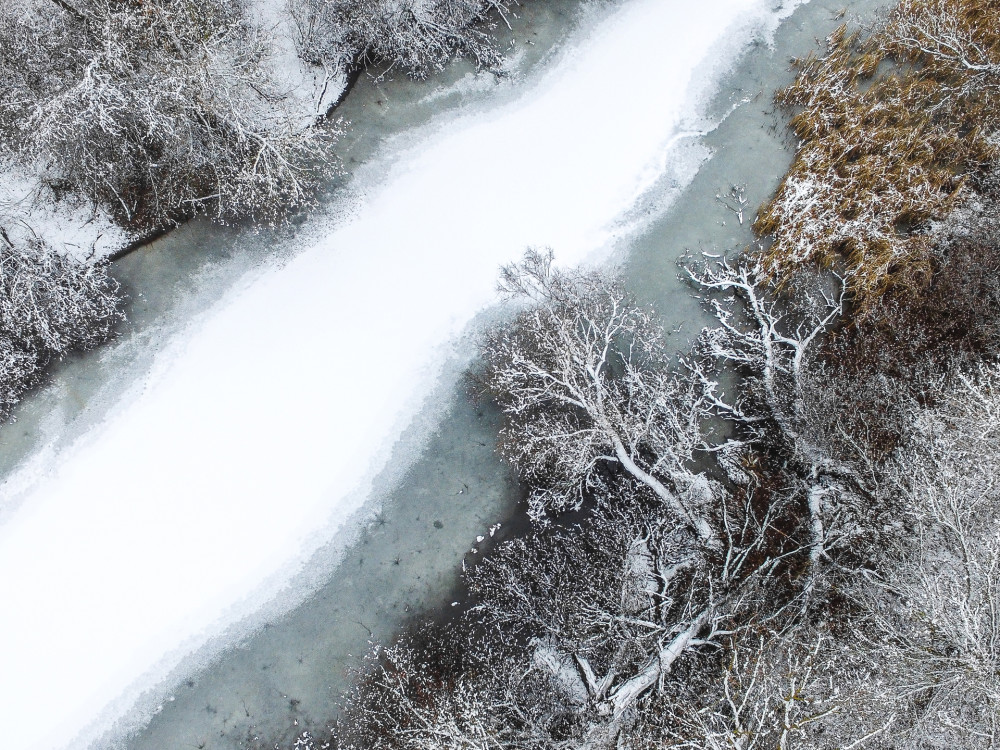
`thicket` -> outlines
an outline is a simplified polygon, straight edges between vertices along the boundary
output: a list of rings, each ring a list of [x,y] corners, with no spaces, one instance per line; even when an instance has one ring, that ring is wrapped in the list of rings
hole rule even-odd
[[[284,104],[286,98],[267,67],[268,41],[250,19],[244,0],[207,0],[194,9],[184,0],[153,0],[139,4],[118,0],[24,0],[0,10],[0,153],[6,161],[40,173],[55,195],[81,196],[107,210],[122,226],[148,231],[206,209],[224,220],[243,216],[266,218],[306,200],[319,175],[320,139]]]
[[[849,277],[857,306],[874,306],[891,286],[915,290],[928,283],[935,270],[934,243],[929,231],[933,222],[941,220],[993,170],[999,153],[996,134],[1000,119],[997,78],[1000,73],[1000,14],[993,3],[982,0],[904,0],[871,34],[849,33],[844,26],[829,38],[827,54],[798,60],[800,72],[793,84],[776,94],[778,103],[792,110],[791,127],[799,142],[794,162],[773,200],[762,209],[754,225],[758,234],[772,240],[760,256],[770,274],[780,281],[791,277],[804,262],[842,269]]]
[[[341,65],[346,56],[355,64],[382,68],[381,76],[397,71],[422,79],[432,70],[440,70],[456,54],[472,59],[480,68],[497,69],[502,61],[502,54],[491,31],[500,18],[504,21],[512,3],[500,0],[292,0],[291,7],[302,30],[300,47],[303,57],[318,64]]]
[[[106,267],[78,262],[37,241],[25,247],[15,247],[0,228],[0,415],[5,415],[26,389],[36,383],[45,365],[51,358],[63,356],[70,351],[90,348],[103,342],[113,334],[114,325],[121,319],[118,284],[107,274]]]

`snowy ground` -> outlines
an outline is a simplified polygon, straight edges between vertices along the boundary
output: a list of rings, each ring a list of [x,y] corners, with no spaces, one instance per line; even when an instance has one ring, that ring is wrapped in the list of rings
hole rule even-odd
[[[34,462],[5,486],[0,505],[12,509],[0,529],[0,570],[15,572],[0,579],[1,725],[5,744],[22,749],[80,747],[187,653],[273,596],[365,498],[368,482],[437,379],[443,350],[477,312],[492,302],[497,265],[518,257],[527,245],[551,245],[563,263],[600,259],[639,197],[666,172],[681,140],[710,126],[700,115],[706,91],[750,38],[771,28],[784,13],[750,0],[716,0],[695,6],[660,0],[631,0],[573,43],[542,78],[505,106],[455,119],[393,162],[391,174],[366,188],[355,215],[283,267],[256,274],[165,348],[152,370],[103,422],[51,462]],[[602,96],[613,96],[614,106],[600,106]]]
[[[51,190],[42,184],[38,175],[23,167],[0,163],[0,222],[13,242],[19,246],[35,236],[54,248],[80,260],[108,255],[126,246],[133,238],[113,221],[107,212],[73,196],[66,196],[57,201]]]

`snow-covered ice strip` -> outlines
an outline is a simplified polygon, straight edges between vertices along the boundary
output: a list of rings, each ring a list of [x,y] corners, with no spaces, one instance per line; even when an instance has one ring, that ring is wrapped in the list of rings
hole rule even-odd
[[[545,76],[508,105],[453,120],[401,158],[352,219],[284,266],[250,280],[164,349],[149,376],[100,424],[34,477],[16,477],[10,486],[29,487],[0,531],[0,729],[6,746],[22,749],[79,747],[129,701],[196,647],[260,604],[262,581],[289,580],[321,543],[315,529],[330,529],[354,512],[368,481],[435,382],[441,347],[493,300],[497,265],[518,258],[527,245],[551,245],[564,264],[594,258],[613,236],[615,222],[664,170],[673,137],[698,116],[699,97],[694,73],[734,61],[740,46],[778,17],[755,0],[715,0],[699,3],[631,0],[574,41]]]

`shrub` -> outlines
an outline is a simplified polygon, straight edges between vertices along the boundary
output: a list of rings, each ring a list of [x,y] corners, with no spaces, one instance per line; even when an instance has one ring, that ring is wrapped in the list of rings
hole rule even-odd
[[[0,12],[0,154],[41,170],[44,182],[58,191],[72,191],[108,208],[123,226],[143,228],[159,226],[202,209],[224,219],[247,216],[266,219],[291,205],[307,201],[321,171],[319,135],[301,123],[266,70],[267,41],[250,21],[242,0],[205,0],[194,13],[186,0],[149,0],[141,4],[116,0],[78,0],[73,4],[26,0]]]
[[[81,263],[59,254],[39,241],[30,242],[27,247],[16,247],[3,236],[0,245],[0,413],[5,412],[18,401],[25,389],[37,382],[42,367],[54,356],[62,356],[70,351],[90,348],[108,339],[121,316],[119,309],[120,296],[118,286],[108,275],[103,266]]]
[[[504,0],[295,0],[293,6],[301,28],[306,29],[302,39],[302,54],[306,59],[335,65],[349,65],[357,62],[387,66],[390,71],[396,69],[417,78],[424,78],[431,70],[440,70],[454,55],[463,55],[475,61],[479,67],[494,68],[500,64],[501,54],[487,29],[478,28],[475,22],[482,21],[491,11],[502,15],[506,9]]]
[[[830,37],[827,55],[797,61],[800,72],[793,84],[776,94],[777,103],[796,110],[790,124],[800,143],[794,162],[773,200],[760,211],[754,230],[774,240],[762,253],[763,264],[778,281],[786,281],[803,262],[846,268],[859,308],[867,308],[889,287],[917,288],[928,282],[932,268],[932,242],[926,231],[932,221],[945,218],[971,177],[980,174],[1000,156],[994,134],[1000,126],[1000,111],[993,83],[1000,70],[1000,9],[979,0],[905,0],[866,40],[840,29]]]

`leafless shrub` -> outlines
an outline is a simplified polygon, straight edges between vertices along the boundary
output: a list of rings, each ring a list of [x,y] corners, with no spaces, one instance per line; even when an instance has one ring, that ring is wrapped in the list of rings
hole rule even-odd
[[[422,632],[405,634],[392,647],[376,649],[369,654],[365,674],[347,709],[347,716],[339,737],[341,748],[363,750],[374,746],[391,750],[505,750],[509,748],[541,748],[562,711],[560,695],[515,654],[494,652],[488,642],[469,645],[467,638],[449,628],[421,628]]]
[[[856,648],[845,648],[843,642],[824,629],[798,624],[781,632],[761,631],[732,638],[716,662],[696,675],[697,684],[683,692],[683,700],[665,699],[660,706],[661,714],[649,717],[635,748],[669,747],[684,750],[825,750],[829,748],[884,748],[900,721],[892,702],[882,694],[885,685],[877,667]]]
[[[241,0],[207,0],[193,14],[185,0],[152,0],[139,4],[115,0],[74,0],[70,2],[23,0],[0,11],[0,153],[37,168],[55,192],[73,191],[107,208],[124,226],[150,228],[204,209],[223,219],[245,216],[267,219],[293,205],[307,201],[321,171],[321,138],[285,106],[285,94],[270,79],[265,63],[266,45]]]
[[[0,241],[0,412],[5,412],[18,401],[24,390],[36,382],[45,363],[53,356],[61,356],[72,350],[91,348],[112,336],[115,323],[120,320],[118,287],[102,267],[77,262],[60,254],[38,241],[21,248],[7,242],[5,234]]]

